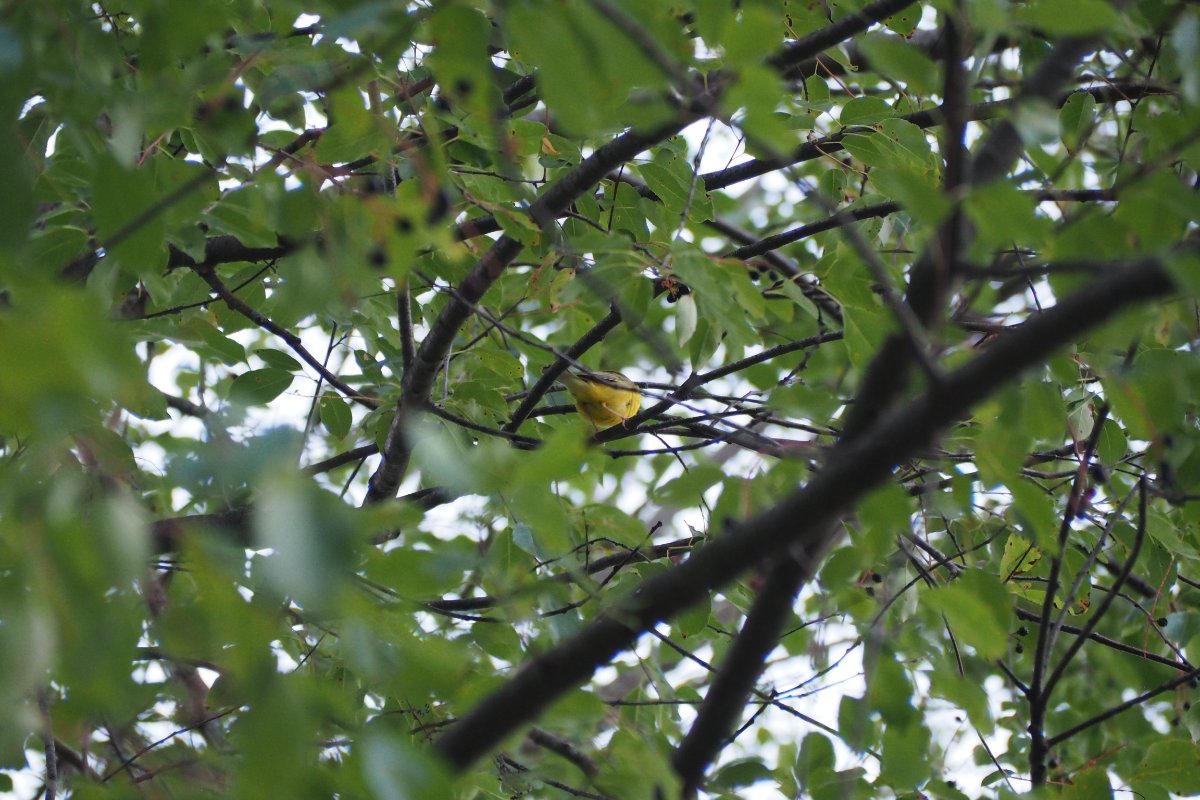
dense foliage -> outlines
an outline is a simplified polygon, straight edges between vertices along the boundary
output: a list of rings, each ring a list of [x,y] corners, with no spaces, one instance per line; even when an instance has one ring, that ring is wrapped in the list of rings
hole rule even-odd
[[[0,782],[16,796],[313,798],[1002,797],[1026,792],[1092,798],[1200,793],[1200,714],[1189,702],[1200,673],[1199,249],[1200,9],[1182,0],[428,0],[127,0],[121,4],[9,0],[0,14],[0,640]],[[601,431],[577,415],[557,379],[566,368],[620,370],[642,386],[641,412]]]

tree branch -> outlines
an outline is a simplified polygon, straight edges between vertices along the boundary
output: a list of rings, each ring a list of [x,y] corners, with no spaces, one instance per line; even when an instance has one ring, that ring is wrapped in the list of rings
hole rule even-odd
[[[405,377],[404,389],[382,450],[383,459],[370,482],[365,502],[374,503],[394,495],[407,468],[410,451],[405,434],[410,415],[427,400],[435,377],[459,329],[468,317],[472,308],[522,249],[522,244],[507,236],[502,236],[477,263],[450,302],[439,315],[417,353],[413,368]],[[716,99],[706,94],[696,94],[676,118],[648,132],[628,131],[603,146],[548,187],[529,209],[530,216],[542,229],[548,229],[560,213],[585,190],[603,178],[608,171],[631,159],[640,152],[672,136],[698,117],[697,109],[712,107]],[[767,63],[779,69],[809,57],[850,37],[882,19],[911,4],[914,0],[878,0],[874,4],[831,25],[812,33],[786,48]],[[717,80],[712,85],[719,86],[724,82]]]
[[[436,376],[459,330],[473,308],[523,248],[520,242],[508,236],[501,236],[476,264],[435,320],[416,354],[412,368],[405,376],[402,393],[382,451],[383,459],[370,482],[365,503],[373,503],[393,497],[406,470],[411,451],[405,432],[411,415],[428,400]],[[631,130],[609,142],[549,186],[529,208],[529,215],[543,230],[552,225],[557,215],[582,193],[619,164],[629,160],[649,147],[675,134],[691,121],[690,114],[647,132]]]
[[[770,66],[782,72],[828,49],[865,30],[873,25],[913,4],[916,0],[878,0],[858,11],[848,14],[837,21],[813,32],[784,47],[781,51],[766,61]]]
[[[1071,738],[1081,732],[1137,706],[1158,695],[1176,688],[1190,682],[1194,682],[1200,674],[1200,667],[1185,672],[1173,679],[1159,686],[1115,706],[1047,740],[1047,748],[1051,748]]]
[[[905,388],[915,353],[904,336],[890,335],[867,367],[858,393],[845,422],[844,431],[853,436],[867,429]],[[952,277],[946,263],[932,247],[927,247],[912,269],[907,298],[918,320],[927,326],[932,322],[951,288]],[[982,184],[998,178],[1015,162],[1020,153],[1021,137],[1015,126],[1008,120],[1003,119],[988,135],[968,167],[969,174],[957,176],[963,187]],[[1087,50],[1088,41],[1069,38],[1061,41],[1032,74],[1027,76],[1014,103],[1019,104],[1055,96],[1069,77],[1071,69]],[[956,247],[966,247],[968,238],[965,233],[954,236]],[[956,109],[951,113],[959,122],[967,116]]]
[[[768,656],[775,648],[786,623],[791,619],[794,599],[801,586],[811,578],[817,566],[814,559],[787,554],[771,570],[767,580],[758,593],[735,642],[727,654],[698,711],[696,719],[672,756],[672,764],[683,783],[684,795],[690,797],[696,794],[705,773],[720,751],[738,719]]]
[[[818,554],[831,543],[832,523],[890,474],[893,468],[925,447],[938,431],[964,416],[971,407],[1004,386],[1076,336],[1098,326],[1122,310],[1169,293],[1173,287],[1160,260],[1146,259],[1111,271],[1002,337],[965,365],[946,375],[942,385],[887,415],[864,434],[831,450],[825,468],[803,487],[766,512],[718,536],[682,564],[645,582],[625,601],[561,644],[528,662],[501,687],[451,725],[436,742],[435,749],[456,770],[463,770],[490,751],[512,732],[533,719],[562,694],[583,681],[655,623],[671,617],[762,560],[794,547],[801,554]]]
[[[590,349],[620,324],[622,318],[619,309],[614,305],[606,316],[600,320],[586,333],[563,353],[564,358],[559,358],[541,374],[512,415],[503,429],[510,432],[516,432],[561,374]]]
[[[194,270],[232,310],[241,314],[262,328],[282,339],[290,348],[328,383],[349,399],[372,409],[378,407],[378,402],[375,398],[366,396],[343,381],[327,369],[324,364],[305,348],[299,336],[277,324],[244,302],[230,291],[218,277],[212,267],[200,266]]]
[[[847,134],[870,134],[876,130],[868,126],[854,126],[806,143],[796,148],[788,158],[774,158],[751,159],[735,166],[701,175],[706,190],[713,191],[803,162],[827,156],[843,149],[842,141]],[[1140,96],[1170,93],[1159,84],[1148,82],[1121,87],[1124,91],[1107,86],[1079,89],[1093,95],[1098,102],[1113,103]],[[1001,117],[1017,104],[1015,99],[981,103],[969,107],[965,113],[968,121],[981,121]],[[924,129],[943,124],[945,119],[943,109],[938,107],[896,117]],[[1073,92],[1061,95],[1058,99],[1058,106],[1065,102]]]

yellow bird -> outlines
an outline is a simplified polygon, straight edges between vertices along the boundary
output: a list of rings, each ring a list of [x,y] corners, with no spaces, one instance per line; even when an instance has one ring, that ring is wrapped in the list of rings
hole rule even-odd
[[[605,429],[623,422],[636,414],[640,406],[640,394],[636,384],[620,372],[604,371],[585,373],[569,371],[561,375],[561,380],[574,399],[577,411],[597,429]]]

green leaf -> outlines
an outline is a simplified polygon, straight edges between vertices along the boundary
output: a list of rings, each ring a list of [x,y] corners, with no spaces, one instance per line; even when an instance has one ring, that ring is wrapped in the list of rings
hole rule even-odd
[[[883,136],[887,138],[892,149],[900,156],[908,160],[914,168],[930,170],[934,168],[934,161],[927,134],[922,128],[904,119],[892,118],[883,121],[878,127]]]
[[[344,162],[385,151],[387,144],[379,122],[367,107],[366,101],[356,86],[333,92],[331,96],[331,124],[317,143],[316,151],[319,158],[326,162]]]
[[[931,149],[923,130],[906,120],[890,118],[878,124],[878,132],[868,133],[857,131],[848,132],[843,138],[842,143],[851,155],[870,166],[901,168],[921,173],[934,171]]]
[[[697,330],[697,309],[695,299],[690,294],[679,298],[675,305],[676,309],[676,332],[678,343],[681,347],[687,344]]]
[[[1200,552],[1197,548],[1194,529],[1189,528],[1181,529],[1175,520],[1153,509],[1148,516],[1147,531],[1150,538],[1159,544],[1175,557],[1191,560],[1200,559]]]
[[[362,767],[366,781],[374,796],[391,800],[423,800],[427,798],[455,796],[446,770],[438,759],[429,758],[423,749],[415,747],[400,737],[380,731],[373,731],[363,742]]]
[[[34,173],[29,167],[25,153],[15,135],[0,135],[0,163],[6,164],[5,191],[0,192],[0,247],[8,248],[24,242],[29,235],[29,228],[35,213],[35,195],[33,189]],[[5,26],[1,26],[0,47],[8,40],[10,48],[15,44],[11,41],[12,32]],[[58,266],[65,266],[69,259],[64,257],[59,262],[51,262]],[[5,79],[0,69],[0,80]]]
[[[875,662],[868,666],[868,685],[867,700],[874,709],[878,710],[887,724],[906,727],[918,719],[919,715],[912,703],[913,687],[902,665],[896,661],[892,654],[884,652],[880,654]]]
[[[1051,261],[1089,258],[1097,252],[1105,252],[1115,257],[1129,253],[1130,232],[1119,221],[1108,215],[1098,215],[1081,219],[1079,223],[1058,231],[1048,250],[1047,256]]]
[[[998,658],[1006,652],[1008,641],[1008,626],[1012,617],[1010,595],[998,578],[981,570],[967,570],[952,585],[934,590],[926,595],[932,607],[937,609],[946,617],[954,636],[977,651],[981,658]]]
[[[971,723],[979,728],[980,732],[985,735],[995,728],[997,722],[991,717],[990,706],[990,698],[987,688],[968,676],[959,675],[956,667],[948,664],[931,671],[929,675],[932,696],[944,698],[953,705],[965,711]]]
[[[972,251],[981,253],[1021,245],[1039,247],[1049,232],[1050,226],[1048,220],[1038,214],[1035,200],[1030,194],[1022,192],[1006,182],[992,182],[971,192],[965,204],[969,216],[976,227],[977,237]]]
[[[1063,143],[1069,153],[1075,153],[1085,141],[1093,126],[1096,103],[1094,96],[1089,92],[1073,92],[1061,107],[1059,113],[1059,123]]]
[[[1061,520],[1061,516],[1056,509],[1053,502],[1041,488],[1023,480],[1015,480],[1008,482],[1014,504],[1014,520],[1026,534],[1030,538],[1041,548],[1047,550],[1056,550],[1056,536]]]
[[[253,525],[257,547],[271,549],[266,561],[266,576],[280,593],[294,598],[313,612],[327,613],[338,605],[343,593],[350,588],[349,571],[354,560],[353,531],[349,510],[335,498],[323,492],[293,472],[272,472],[260,476],[253,513]]]
[[[1052,447],[1060,444],[1067,430],[1068,411],[1058,384],[1047,381],[1024,386],[1019,394],[1020,412],[1020,424],[1033,438],[1034,443]],[[1082,403],[1081,406],[1087,411],[1091,403]]]
[[[302,364],[290,355],[282,351],[269,348],[263,348],[253,351],[253,354],[259,358],[269,366],[291,372],[299,372],[302,368]]]
[[[783,32],[783,21],[775,12],[779,9],[772,9],[757,5],[748,5],[730,22],[736,22],[726,27],[723,42],[728,65],[734,69],[741,70],[751,66],[758,66],[763,58],[763,41],[776,41]]]
[[[895,547],[896,532],[907,528],[913,509],[912,499],[900,486],[887,484],[873,491],[860,503],[858,514],[861,530],[861,538],[856,538],[856,543],[869,559],[882,558]]]
[[[951,205],[950,201],[942,192],[940,187],[931,175],[903,166],[881,166],[871,171],[870,176],[871,183],[883,194],[897,201],[910,213],[924,224],[932,227],[941,222],[949,212]]]
[[[844,695],[839,705],[836,729],[841,735],[844,742],[854,747],[861,748],[872,743],[874,732],[868,724],[869,706],[863,698]]]
[[[761,316],[764,302],[759,291],[749,280],[743,267],[724,265],[683,243],[679,243],[674,252],[673,267],[679,278],[690,287],[700,315],[707,318],[735,342],[747,341],[750,331],[746,310],[751,311],[756,316]]]
[[[680,795],[679,782],[667,759],[667,743],[656,736],[648,737],[640,735],[630,728],[620,727],[616,731],[608,751],[615,760],[611,767],[596,784],[601,793],[613,796],[619,795],[630,800],[654,800],[658,797],[671,797]]]
[[[196,335],[203,344],[205,349],[209,351],[224,363],[231,366],[246,361],[246,349],[238,342],[224,335],[214,326],[206,320],[196,317],[183,327],[187,333]]]
[[[1184,96],[1192,106],[1200,105],[1200,14],[1193,8],[1189,8],[1174,22],[1171,38],[1171,45],[1177,54]]]
[[[255,189],[241,189],[227,194],[206,211],[204,219],[214,232],[230,234],[247,247],[269,247],[277,245],[277,237],[269,225],[270,217],[263,194]]]
[[[799,137],[786,118],[778,113],[780,79],[776,72],[760,65],[751,64],[742,68],[738,75],[739,80],[723,94],[722,103],[724,107],[741,112],[740,126],[750,135],[752,142],[766,148],[786,152],[797,144]]]
[[[884,24],[887,28],[900,35],[907,37],[913,33],[921,19],[922,13],[920,8],[910,6],[889,16],[884,19]]]
[[[835,769],[836,757],[832,743],[825,735],[818,733],[809,733],[804,738],[795,765],[796,776],[802,784],[809,783],[812,776]]]
[[[1116,373],[1105,379],[1105,396],[1110,399],[1117,417],[1125,426],[1132,438],[1154,440],[1175,429],[1173,423],[1193,400],[1195,383],[1200,377],[1200,365],[1191,354],[1154,348],[1140,354],[1129,371]]]
[[[1114,214],[1114,219],[1125,227],[1142,248],[1157,249],[1152,243],[1157,242],[1166,248],[1166,243],[1184,236],[1186,230],[1200,214],[1200,200],[1192,190],[1172,175],[1159,173],[1137,182],[1123,198],[1128,201],[1121,204]]]
[[[525,454],[504,477],[504,482],[515,487],[523,486],[541,488],[549,482],[570,474],[575,471],[584,454],[584,441],[577,430],[563,430],[556,433],[547,440],[546,446]]]
[[[931,738],[929,729],[922,725],[916,724],[907,726],[888,725],[883,737],[882,770],[880,778],[890,786],[899,791],[915,789],[930,778],[930,769],[927,755]]]
[[[890,163],[889,149],[881,146],[882,138],[874,134],[857,131],[846,132],[842,139],[842,145],[854,158],[870,166],[878,166]]]
[[[1105,423],[1097,443],[1096,452],[1098,458],[1104,465],[1115,465],[1123,458],[1128,451],[1128,440],[1120,425],[1111,419],[1107,419]]]
[[[1018,534],[1013,534],[1008,537],[1005,543],[1000,569],[1000,579],[1007,581],[1014,576],[1031,572],[1040,561],[1042,556],[1041,551],[1027,538]]]
[[[345,438],[349,432],[352,420],[352,414],[349,406],[340,396],[332,394],[322,395],[319,405],[319,410],[321,422],[332,435],[340,439]]]
[[[368,569],[368,577],[382,585],[392,587],[403,597],[416,601],[426,601],[453,591],[473,565],[473,560],[450,545],[443,545],[439,551],[411,548],[397,548],[390,552],[379,555],[373,559]]]
[[[269,403],[285,391],[292,383],[294,375],[285,370],[271,367],[246,371],[235,378],[230,387],[229,394],[230,400],[245,405],[263,405]]]
[[[844,127],[873,125],[895,115],[894,111],[883,99],[876,97],[869,96],[852,98],[842,109],[839,121]]]
[[[680,639],[685,641],[704,632],[710,623],[712,611],[710,598],[706,597],[704,602],[692,606],[685,610],[674,622],[674,627]]]
[[[908,82],[913,90],[921,94],[934,94],[940,89],[937,73],[937,65],[919,48],[907,41],[893,36],[877,35],[865,37],[858,45],[869,60],[871,70],[875,73]]]
[[[1176,794],[1186,795],[1200,792],[1200,751],[1195,743],[1180,739],[1168,739],[1152,743],[1135,771],[1136,779],[1156,784]]]
[[[1167,624],[1162,627],[1163,632],[1182,648],[1186,648],[1193,638],[1200,633],[1200,614],[1193,612],[1175,612],[1167,615]]]
[[[767,766],[759,758],[745,758],[732,761],[718,769],[708,782],[714,790],[729,791],[740,789],[770,778],[771,773]]]
[[[977,421],[981,432],[975,437],[976,457],[980,475],[986,487],[1009,483],[1024,463],[1031,441],[1025,428],[1017,427],[1020,416],[1021,397],[1015,392],[1007,392],[998,399],[986,403],[978,410]]]
[[[630,800],[681,796],[670,758],[716,676],[657,639],[593,653],[596,679],[529,709],[528,725],[476,729],[472,720],[597,624],[657,625],[719,671],[752,603],[759,566],[700,562],[764,523],[779,535],[757,539],[766,568],[806,526],[776,517],[801,493],[819,488],[845,528],[812,565],[818,583],[796,597],[766,676],[789,706],[841,691],[821,733],[751,707],[706,781],[710,795],[853,800],[1006,796],[1029,751],[1029,705],[994,689],[1030,675],[1036,630],[1011,614],[1044,601],[1051,554],[1063,563],[1054,597],[1070,615],[1095,607],[1111,577],[1087,556],[1106,527],[1104,560],[1124,561],[1139,532],[1138,480],[1152,481],[1136,575],[1158,592],[1139,612],[1120,599],[1097,632],[1169,655],[1157,632],[1196,661],[1200,638],[1200,484],[1199,261],[1191,244],[1200,215],[1200,14],[1182,0],[981,0],[914,3],[865,30],[853,19],[875,0],[503,0],[273,2],[132,0],[120,7],[9,2],[0,18],[0,146],[7,179],[0,201],[0,708],[0,791],[40,786],[37,699],[45,690],[56,732],[68,744],[107,719],[123,746],[87,750],[89,775],[59,771],[61,796],[539,798],[574,792]],[[852,410],[871,399],[898,325],[858,252],[834,229],[742,262],[723,255],[744,244],[829,217],[805,190],[815,184],[842,209],[896,202],[900,211],[854,225],[928,317],[945,373],[991,361],[995,371],[968,392],[976,401],[937,430],[888,431],[906,407],[933,409],[944,389],[912,368],[877,396],[893,405],[865,435],[840,441]],[[1194,793],[1200,713],[1183,694],[1107,719],[1054,746],[1058,765],[1038,794],[1161,799]],[[655,396],[694,389],[643,432],[614,429],[599,442],[558,391],[511,438],[505,424],[542,369],[563,355],[632,374]],[[946,191],[945,40],[936,30],[961,15],[972,149],[1009,122],[1018,129],[991,180],[958,193]],[[1056,685],[1047,729],[1066,732],[1121,698],[1158,686],[1160,669],[1088,642]],[[314,477],[298,466],[351,447],[400,443],[398,499],[362,504],[382,459]],[[1070,510],[1069,542],[1057,553],[1079,454],[1102,400],[1111,406],[1094,454],[1107,478]],[[964,207],[962,267],[950,282],[918,275],[954,202]],[[330,367],[381,396],[375,410],[320,385],[286,338],[322,355],[335,329]],[[1125,268],[1168,266],[1174,293],[1102,295]],[[689,563],[708,578],[658,606],[644,585]],[[781,72],[771,55],[843,28],[859,31]],[[192,263],[210,268],[281,336],[217,300]],[[1087,30],[1099,49],[1061,71],[1045,62],[1072,31]],[[431,759],[430,742],[472,742],[452,777]],[[926,577],[896,547],[915,536],[955,561],[953,571],[917,548]],[[951,746],[960,728],[1006,745],[994,754]],[[510,264],[485,255],[501,232],[524,246]],[[1036,325],[1056,329],[1029,351],[1004,353]],[[423,352],[407,371],[398,340],[411,329]],[[203,404],[194,415],[168,408],[164,394]],[[528,214],[535,200],[555,218],[543,227]],[[1048,78],[1017,104],[1022,78]],[[1070,191],[1117,187],[1105,200]]]
[[[457,103],[483,118],[493,113],[500,96],[492,80],[492,64],[489,57],[488,48],[491,31],[490,20],[477,10],[458,4],[444,4],[435,8],[432,17],[431,26],[436,48],[428,59],[439,85]]]
[[[667,108],[652,100],[641,106],[629,102],[634,87],[665,88],[665,79],[658,67],[648,61],[640,48],[622,31],[587,6],[552,2],[548,0],[521,0],[507,6],[504,21],[506,33],[511,37],[511,54],[521,62],[537,69],[540,76],[539,92],[563,129],[574,133],[618,129],[635,120],[661,115]]]
[[[676,214],[681,214],[690,193],[692,197],[692,204],[689,208],[689,217],[695,222],[702,222],[712,217],[711,201],[706,198],[702,181],[697,181],[693,190],[691,173],[685,162],[675,160],[683,169],[674,168],[658,162],[651,162],[639,165],[638,170],[646,181],[648,187]]]
[[[112,256],[139,273],[159,272],[165,265],[167,253],[164,244],[165,227],[162,216],[155,211],[160,199],[155,194],[153,172],[147,169],[125,168],[110,158],[102,158],[97,166],[92,185],[92,206],[96,221],[97,233],[101,243]]]
[[[100,422],[102,408],[115,400],[123,406],[138,406],[153,389],[147,382],[134,352],[130,329],[109,319],[91,294],[50,284],[54,288],[32,302],[20,302],[0,315],[0,375],[20,376],[20,380],[0,380],[0,437],[15,435],[25,436],[39,430],[56,443],[63,435]]]
[[[1014,15],[1027,24],[1050,34],[1070,36],[1079,36],[1111,30],[1121,25],[1121,18],[1112,5],[1102,0],[1035,0],[1027,6],[1016,10]]]
[[[1069,783],[1064,789],[1061,796],[1066,800],[1111,800],[1114,796],[1110,780],[1105,769],[1100,767],[1082,769],[1072,775]]]

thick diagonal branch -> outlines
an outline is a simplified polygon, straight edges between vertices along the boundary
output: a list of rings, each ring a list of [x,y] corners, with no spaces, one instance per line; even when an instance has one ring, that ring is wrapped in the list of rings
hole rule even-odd
[[[942,384],[888,414],[863,434],[834,448],[824,469],[813,480],[768,511],[725,532],[678,567],[643,583],[630,597],[571,638],[524,665],[510,680],[447,729],[434,746],[455,770],[464,770],[520,727],[537,718],[551,703],[582,682],[656,623],[673,616],[759,562],[794,547],[806,552],[823,552],[835,536],[833,522],[851,510],[856,502],[889,477],[893,469],[928,445],[942,429],[965,416],[970,408],[1017,378],[1022,371],[1042,362],[1071,339],[1096,327],[1126,308],[1169,293],[1173,287],[1162,264],[1154,258],[1112,269],[1054,307],[998,339],[971,362],[946,375]]]
[[[885,341],[867,369],[862,384],[844,426],[845,433],[852,436],[867,430],[889,405],[893,404],[905,388],[915,358],[909,340],[904,336],[892,335]],[[918,320],[927,326],[934,322],[953,283],[953,268],[935,248],[926,248],[914,266],[906,298]],[[1086,54],[1095,41],[1091,38],[1068,38],[1059,42],[1034,73],[1027,77],[1016,100],[1017,104],[1050,100],[1058,96],[1080,58]],[[1010,120],[1002,119],[991,130],[967,168],[968,174],[957,177],[964,186],[978,186],[1002,177],[1019,157],[1022,145],[1021,134]],[[944,242],[953,237],[957,248],[965,247],[969,239],[968,231],[960,231],[954,236],[939,235],[934,242]],[[948,224],[956,225],[952,218]]]
[[[801,556],[789,553],[772,568],[771,575],[756,597],[736,640],[706,695],[694,723],[672,756],[672,764],[683,783],[685,796],[694,796],[707,769],[741,716],[745,702],[762,670],[762,665],[778,644],[780,631],[791,616],[795,595],[812,576],[819,558],[817,554],[804,552]]]

